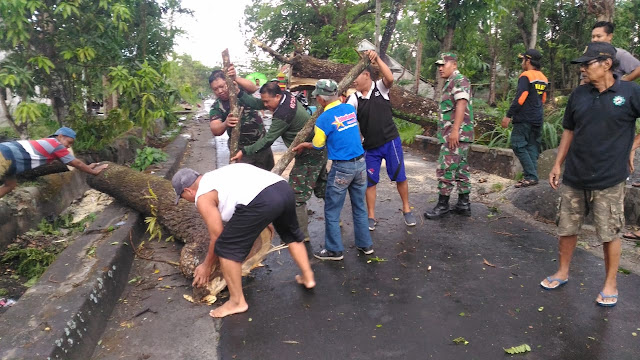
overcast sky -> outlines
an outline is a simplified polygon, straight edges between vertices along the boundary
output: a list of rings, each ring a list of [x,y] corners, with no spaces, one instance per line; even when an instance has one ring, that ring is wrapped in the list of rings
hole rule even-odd
[[[188,33],[176,39],[175,51],[180,54],[184,53],[188,54],[205,65],[211,67],[221,64],[221,53],[225,48],[229,48],[231,60],[237,64],[248,64],[250,58],[244,44],[246,40],[239,24],[244,22],[243,18],[245,7],[250,4],[252,0],[182,0],[183,7],[193,10],[193,17],[183,16],[177,19],[176,25]]]

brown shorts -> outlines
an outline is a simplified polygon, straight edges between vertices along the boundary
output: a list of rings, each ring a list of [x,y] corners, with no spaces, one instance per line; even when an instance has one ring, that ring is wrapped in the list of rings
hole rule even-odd
[[[577,235],[583,224],[586,216],[589,212],[593,212],[597,235],[602,242],[609,242],[619,238],[619,234],[622,230],[624,226],[624,199],[625,181],[619,184],[603,190],[586,190],[576,189],[566,185],[562,185],[560,192],[560,199],[557,218],[558,232],[558,236],[570,236]]]

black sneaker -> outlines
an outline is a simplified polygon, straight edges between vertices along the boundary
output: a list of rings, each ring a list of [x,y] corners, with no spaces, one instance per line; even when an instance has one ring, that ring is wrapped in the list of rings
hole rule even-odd
[[[342,260],[343,258],[343,252],[336,252],[325,249],[323,249],[319,251],[314,253],[314,257],[321,260]]]
[[[366,255],[370,255],[374,253],[373,247],[371,246],[363,248],[359,247],[356,246],[356,249],[360,251]]]

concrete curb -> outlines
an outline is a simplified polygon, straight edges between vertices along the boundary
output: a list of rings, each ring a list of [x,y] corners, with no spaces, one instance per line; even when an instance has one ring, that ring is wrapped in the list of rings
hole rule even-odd
[[[519,161],[516,157],[511,149],[491,148],[481,145],[471,144],[468,158],[470,166],[474,169],[480,170],[500,176],[513,179],[517,176],[517,174],[522,172],[522,168]],[[412,147],[426,154],[426,158],[430,161],[436,161],[440,150],[440,144],[437,138],[417,135]]]
[[[90,357],[105,328],[107,321],[127,282],[134,255],[131,244],[136,246],[140,237],[144,234],[145,228],[140,214],[115,202],[101,213],[88,230],[63,251],[35,285],[26,292],[14,306],[4,313],[0,320],[0,359],[85,359]],[[170,158],[154,174],[169,179],[178,168],[188,144],[188,136],[180,135],[165,149]],[[112,231],[108,231],[121,221],[126,223]]]

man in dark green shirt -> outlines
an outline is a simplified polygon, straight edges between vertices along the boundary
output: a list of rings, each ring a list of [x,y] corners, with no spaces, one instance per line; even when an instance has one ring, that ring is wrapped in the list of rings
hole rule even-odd
[[[300,130],[304,127],[310,116],[304,107],[290,92],[281,90],[277,83],[269,82],[261,87],[260,91],[262,101],[254,98],[247,94],[243,94],[242,100],[246,105],[258,110],[267,109],[273,112],[272,123],[266,135],[254,143],[241,147],[241,151],[231,158],[231,161],[235,160],[240,161],[246,156],[251,156],[270,147],[278,137],[282,137],[284,144],[289,147]],[[326,150],[307,149],[296,155],[294,165],[289,177],[289,183],[294,190],[296,201],[296,211],[301,228],[305,233],[305,239],[309,239],[307,228],[308,218],[306,207],[306,202],[310,199],[312,192],[319,198],[324,198],[326,182]],[[236,78],[236,82],[242,87],[250,87],[251,83],[245,84],[246,79]],[[310,134],[309,141],[314,134]]]
[[[215,70],[209,78],[210,86],[217,98],[210,111],[210,128],[214,136],[220,136],[226,131],[230,137],[232,128],[237,124],[237,119],[229,116],[229,91],[227,87],[224,72],[220,70]],[[254,108],[246,104],[244,100],[248,98],[254,99],[243,91],[238,94],[238,106],[245,107],[241,119],[241,132],[239,140],[239,146],[241,147],[250,145],[263,138],[266,132],[262,119]],[[248,163],[268,171],[272,169],[274,165],[273,155],[269,146],[246,157],[238,162]],[[230,72],[235,78],[235,70],[231,69]]]

